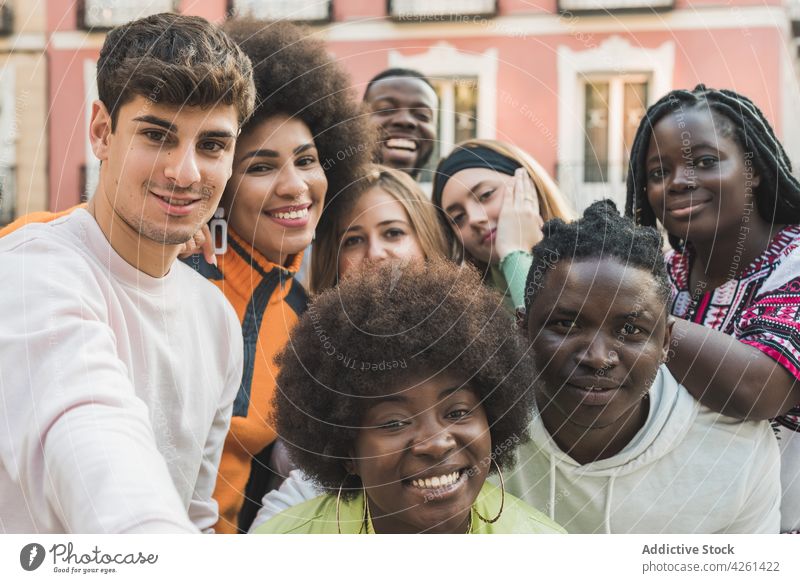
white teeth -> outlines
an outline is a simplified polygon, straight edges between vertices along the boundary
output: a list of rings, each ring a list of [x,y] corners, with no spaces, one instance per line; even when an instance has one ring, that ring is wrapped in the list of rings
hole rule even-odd
[[[273,217],[286,220],[305,218],[308,214],[308,207],[300,210],[287,212],[274,212],[270,213]]]
[[[428,489],[446,487],[451,485],[458,481],[460,474],[459,470],[452,473],[436,477],[423,479],[416,479],[411,481],[411,483],[414,487]]]
[[[181,200],[166,198],[168,197],[159,196],[162,200],[166,202],[171,206],[186,206],[196,201],[193,200]]]
[[[397,148],[410,150],[414,151],[417,149],[416,144],[414,141],[408,139],[398,138],[394,138],[392,139],[386,140],[385,145],[390,148]]]

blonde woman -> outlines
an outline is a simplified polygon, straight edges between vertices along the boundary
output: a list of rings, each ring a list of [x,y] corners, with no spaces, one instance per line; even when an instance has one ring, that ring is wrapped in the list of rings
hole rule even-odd
[[[457,145],[449,155],[439,162],[434,180],[432,200],[438,211],[440,222],[448,240],[450,258],[457,262],[466,261],[475,265],[492,287],[505,294],[506,306],[512,310],[524,305],[525,281],[532,262],[530,250],[542,239],[542,224],[553,218],[570,219],[574,215],[552,178],[531,156],[513,145],[493,140],[468,140]]]
[[[435,208],[420,189],[416,182],[405,173],[385,166],[374,165],[366,177],[353,190],[336,200],[326,214],[332,219],[318,228],[316,241],[313,248],[310,278],[312,291],[319,292],[334,286],[343,277],[359,268],[364,263],[376,263],[388,260],[396,260],[401,267],[411,261],[447,256],[447,241],[438,223]]]

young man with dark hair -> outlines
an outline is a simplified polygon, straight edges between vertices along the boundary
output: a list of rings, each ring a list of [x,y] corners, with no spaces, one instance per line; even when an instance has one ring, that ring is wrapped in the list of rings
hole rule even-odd
[[[437,117],[439,105],[438,97],[428,78],[416,71],[408,69],[392,68],[383,71],[375,76],[368,84],[363,98],[371,110],[371,118],[381,130],[380,153],[381,162],[390,167],[406,172],[416,179],[431,157],[437,137]]]
[[[547,513],[570,533],[696,533],[778,533],[780,525],[780,455],[768,421],[742,421],[719,414],[698,403],[662,363],[671,355],[673,321],[667,310],[670,288],[661,254],[662,238],[654,228],[637,226],[619,214],[611,201],[600,201],[587,208],[583,217],[569,224],[557,219],[544,224],[545,238],[535,247],[525,293],[527,334],[539,372],[534,388],[537,410],[531,429],[531,442],[520,446],[517,466],[504,482],[510,492]]]
[[[98,188],[89,204],[52,221],[24,227],[0,239],[0,279],[15,282],[0,305],[0,384],[3,394],[0,445],[0,529],[7,532],[209,532],[217,519],[217,507],[211,496],[235,395],[241,380],[242,340],[237,317],[219,290],[176,258],[183,245],[211,218],[230,175],[236,137],[255,104],[251,62],[225,34],[201,18],[162,13],[126,24],[108,33],[98,64],[99,100],[93,104],[89,140],[101,164]]]

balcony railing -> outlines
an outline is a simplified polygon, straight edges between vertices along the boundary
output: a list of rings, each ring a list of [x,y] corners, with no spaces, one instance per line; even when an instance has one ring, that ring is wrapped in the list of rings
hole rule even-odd
[[[14,220],[16,216],[16,207],[17,203],[16,196],[16,167],[0,166],[0,225],[4,225]]]
[[[484,17],[492,17],[497,15],[497,0],[388,0],[388,14],[393,20],[400,21],[461,21]]]
[[[641,12],[664,11],[674,8],[674,0],[558,0],[558,10],[562,13],[596,13],[621,12]]]
[[[229,13],[233,15],[250,16],[260,19],[269,20],[287,20],[309,24],[330,22],[332,18],[332,0],[229,0]]]
[[[83,29],[90,30],[107,30],[136,19],[163,12],[174,12],[176,0],[140,0],[136,2],[129,0],[80,0],[78,7],[78,26]]]

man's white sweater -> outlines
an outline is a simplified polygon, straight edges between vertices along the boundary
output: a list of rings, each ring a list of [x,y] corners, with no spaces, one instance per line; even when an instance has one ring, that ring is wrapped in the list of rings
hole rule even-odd
[[[0,285],[4,286],[0,311],[0,532],[74,532],[97,533],[210,531],[218,517],[212,495],[233,401],[241,381],[242,339],[237,317],[220,291],[188,267],[177,261],[163,278],[152,278],[125,262],[109,244],[93,217],[82,209],[49,223],[28,225],[0,240]]]

